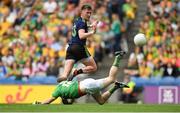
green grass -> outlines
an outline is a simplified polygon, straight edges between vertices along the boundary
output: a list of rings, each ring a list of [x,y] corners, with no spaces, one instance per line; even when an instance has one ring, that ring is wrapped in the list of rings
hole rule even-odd
[[[64,105],[39,105],[21,104],[9,104],[11,105],[4,104],[0,104],[0,112],[13,112],[11,111],[18,112],[29,112],[27,111],[36,112],[180,112],[180,105],[162,104],[164,105],[152,105],[146,104],[148,105],[142,104],[106,104],[102,105],[94,104],[82,104]]]

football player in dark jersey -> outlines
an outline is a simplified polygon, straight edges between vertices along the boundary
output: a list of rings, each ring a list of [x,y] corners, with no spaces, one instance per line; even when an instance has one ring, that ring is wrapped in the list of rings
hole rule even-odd
[[[87,73],[94,72],[97,70],[97,66],[93,58],[90,54],[88,50],[87,51],[86,42],[87,38],[93,35],[96,31],[96,27],[98,23],[98,21],[95,21],[91,26],[92,31],[88,31],[88,27],[87,23],[90,19],[92,12],[92,8],[90,4],[84,4],[83,6],[82,4],[81,10],[80,17],[75,20],[73,24],[72,30],[72,34],[71,39],[69,43],[68,47],[66,51],[66,59],[65,63],[64,70],[63,74],[59,77],[57,81],[60,82],[67,79],[73,67],[76,62],[81,61],[85,66],[85,67],[78,70],[77,69],[72,73],[74,74],[70,77],[70,80],[77,75],[83,73]]]

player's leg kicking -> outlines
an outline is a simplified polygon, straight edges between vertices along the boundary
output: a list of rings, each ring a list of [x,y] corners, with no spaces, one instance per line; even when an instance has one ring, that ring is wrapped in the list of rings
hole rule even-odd
[[[117,52],[115,58],[114,62],[110,70],[109,75],[107,78],[101,79],[97,81],[98,83],[98,81],[102,82],[103,88],[105,88],[112,84],[113,82],[114,84],[112,88],[111,88],[107,91],[102,94],[98,93],[96,93],[92,95],[97,102],[102,105],[103,104],[107,101],[112,94],[113,93],[118,89],[121,88],[125,88],[123,87],[129,88],[129,86],[124,83],[118,82],[116,81],[117,77],[118,69],[120,64],[120,60],[125,53],[126,52],[119,51],[121,52]]]

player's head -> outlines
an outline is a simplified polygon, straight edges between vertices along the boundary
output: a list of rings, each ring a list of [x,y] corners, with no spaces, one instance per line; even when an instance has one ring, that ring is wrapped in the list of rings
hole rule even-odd
[[[86,20],[89,20],[92,13],[92,8],[90,4],[84,4],[83,6],[82,4],[81,11],[81,17]]]

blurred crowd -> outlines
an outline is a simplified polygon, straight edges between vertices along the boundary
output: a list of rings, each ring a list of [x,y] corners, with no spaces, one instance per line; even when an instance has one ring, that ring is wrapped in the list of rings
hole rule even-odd
[[[66,47],[71,36],[71,29],[73,20],[78,16],[80,11],[79,8],[81,4],[86,3],[91,3],[94,9],[94,13],[90,21],[98,20],[100,21],[98,25],[97,34],[88,40],[88,48],[92,55],[95,59],[99,65],[102,61],[104,55],[110,55],[121,48],[120,45],[123,35],[127,30],[134,19],[137,7],[135,0],[67,0],[2,0],[0,3],[0,71],[0,77],[9,77],[14,76],[18,79],[22,79],[23,77],[46,76],[52,75],[57,77],[60,74],[64,64],[65,53]],[[163,32],[163,36],[171,35],[168,32],[172,32],[173,37],[167,44],[174,42],[173,47],[169,46],[169,48],[164,49],[167,45],[161,45],[159,49],[163,49],[168,55],[168,52],[174,52],[174,54],[169,56],[174,58],[176,56],[177,52],[178,41],[175,40],[179,33],[178,32],[174,33],[175,31],[174,27],[177,28],[176,10],[168,10],[174,13],[171,13],[173,20],[176,20],[172,26],[173,28],[172,30],[168,27],[167,33]],[[155,57],[150,57],[149,52],[151,51],[145,47],[144,50],[146,50],[146,56],[148,56],[148,61],[153,61]],[[166,19],[168,24],[170,18],[159,18],[158,21],[161,21],[161,19]],[[153,46],[151,45],[155,43],[152,41],[148,46]],[[173,61],[173,65],[179,60],[175,61]],[[170,8],[174,7],[173,2]],[[149,7],[154,7],[151,3]],[[162,40],[158,40],[157,45]],[[154,28],[153,31],[157,31]],[[149,28],[150,30],[149,26],[145,26]],[[164,15],[164,11],[162,14]],[[166,28],[166,22],[165,25]]]
[[[128,60],[128,64],[124,71],[125,75],[124,78],[124,82],[128,82],[130,88],[122,90],[121,100],[124,102],[133,102],[141,103],[140,95],[141,95],[143,90],[143,86],[150,85],[150,86],[167,85],[178,85],[178,78],[180,78],[180,16],[179,18],[180,12],[180,0],[148,0],[147,5],[147,11],[139,25],[139,32],[145,34],[147,39],[147,44],[141,47],[136,46],[134,50],[130,55]],[[140,13],[142,12],[137,12]]]
[[[166,76],[171,77],[180,77],[180,16],[179,18],[180,12],[180,1],[176,0],[148,0],[147,6],[148,6],[147,12],[143,19],[143,20],[140,24],[139,32],[141,32],[145,34],[148,41],[147,40],[147,45],[146,45],[142,47],[136,47],[134,52],[130,55],[127,68],[125,69],[125,73],[128,75],[137,76],[145,78],[155,77],[156,78],[161,78]]]

